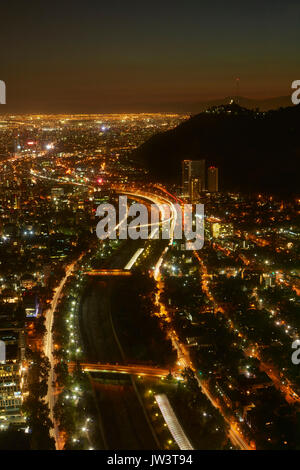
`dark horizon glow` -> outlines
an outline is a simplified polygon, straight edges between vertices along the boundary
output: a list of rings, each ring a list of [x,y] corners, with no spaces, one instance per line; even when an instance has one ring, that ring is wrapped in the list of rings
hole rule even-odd
[[[7,105],[0,108],[0,112],[88,112],[163,111],[177,104],[199,102],[237,94],[251,98],[264,99],[270,97],[291,95],[291,81],[300,78],[300,61],[298,47],[300,36],[300,4],[296,0],[234,1],[215,0],[159,1],[122,1],[118,0],[81,2],[74,0],[43,2],[34,0],[29,2],[15,1],[1,6],[1,41],[0,78],[7,84]],[[240,78],[238,91],[236,87],[236,77]]]

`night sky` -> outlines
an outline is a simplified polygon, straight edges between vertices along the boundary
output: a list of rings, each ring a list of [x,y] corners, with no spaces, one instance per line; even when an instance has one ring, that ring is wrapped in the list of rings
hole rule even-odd
[[[300,0],[172,0],[148,1],[118,0],[2,1],[1,3],[0,47],[0,77],[7,85],[7,107],[1,106],[0,112],[10,111],[75,112],[160,111],[169,103],[204,101],[236,94],[235,77],[240,77],[240,95],[252,98],[262,98],[289,95],[291,82],[300,78]]]

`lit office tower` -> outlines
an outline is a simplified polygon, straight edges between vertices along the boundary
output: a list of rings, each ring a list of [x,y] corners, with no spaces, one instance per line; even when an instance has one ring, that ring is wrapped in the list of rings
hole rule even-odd
[[[193,179],[199,179],[199,191],[205,190],[205,160],[184,160],[182,163],[182,183],[183,195],[187,196],[190,195],[192,190],[191,183]]]
[[[21,411],[22,401],[22,388],[23,380],[22,363],[25,357],[25,336],[24,329],[20,327],[14,327],[11,323],[6,327],[0,328],[0,340],[5,343],[4,362],[1,356],[0,369],[0,429],[7,429],[11,425],[25,426],[25,417]]]
[[[186,160],[182,161],[182,192],[184,196],[188,196],[189,195],[190,181],[190,165],[191,161],[189,160]]]
[[[218,168],[212,166],[208,168],[208,188],[207,188],[209,192],[217,192],[218,190]]]
[[[190,190],[190,198],[192,203],[196,203],[199,199],[200,198],[201,186],[201,182],[199,178],[193,178],[191,179]]]

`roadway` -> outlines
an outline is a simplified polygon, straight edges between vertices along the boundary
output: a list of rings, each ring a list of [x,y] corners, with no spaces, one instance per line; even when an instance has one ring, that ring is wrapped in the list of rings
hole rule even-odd
[[[68,278],[73,272],[77,262],[84,256],[82,254],[78,259],[69,265],[66,269],[66,274],[59,284],[55,291],[50,307],[46,313],[45,322],[46,332],[44,338],[44,353],[46,357],[48,357],[50,364],[50,369],[48,381],[48,390],[46,398],[46,402],[48,403],[50,411],[50,419],[52,420],[54,427],[51,431],[51,435],[55,440],[57,450],[61,450],[63,447],[63,440],[61,436],[56,422],[54,419],[55,391],[53,384],[55,377],[54,369],[55,361],[53,354],[53,343],[52,330],[54,314],[65,284]]]

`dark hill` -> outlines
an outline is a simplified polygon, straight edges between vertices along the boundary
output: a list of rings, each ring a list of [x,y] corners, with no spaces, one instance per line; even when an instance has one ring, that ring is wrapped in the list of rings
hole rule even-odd
[[[223,98],[206,101],[197,101],[189,102],[185,101],[177,102],[161,102],[159,107],[153,105],[151,109],[154,112],[164,111],[167,112],[184,113],[193,114],[202,112],[214,106],[219,106],[229,104],[233,100],[241,106],[250,109],[255,109],[257,108],[261,111],[265,111],[277,109],[281,107],[287,107],[291,105],[291,95],[287,96],[283,96],[263,99],[253,99],[241,96],[228,96]],[[144,103],[140,110],[149,109],[149,104]]]
[[[300,150],[300,105],[262,113],[257,111],[245,109],[235,104],[213,107],[202,113],[195,115],[172,130],[155,135],[136,150],[132,156],[148,168],[153,178],[166,182],[180,182],[181,174],[181,160],[186,159],[194,159],[205,158],[208,165],[213,164],[219,167],[221,190],[259,191],[296,194],[299,190]]]

